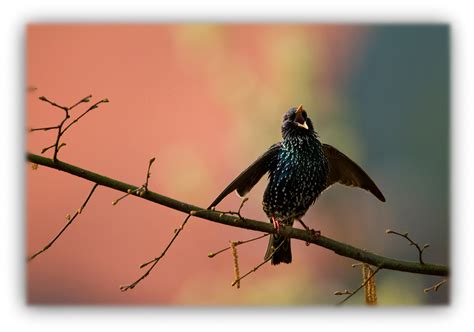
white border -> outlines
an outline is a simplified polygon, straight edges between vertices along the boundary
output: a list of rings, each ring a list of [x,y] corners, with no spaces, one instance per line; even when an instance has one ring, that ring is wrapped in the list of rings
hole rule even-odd
[[[474,221],[469,203],[473,186],[472,135],[474,94],[467,93],[474,88],[472,67],[474,62],[472,10],[466,1],[326,1],[322,3],[295,0],[289,1],[171,1],[165,5],[146,1],[55,1],[16,1],[2,3],[0,27],[2,52],[0,58],[0,91],[1,95],[0,126],[1,160],[0,219],[0,315],[3,327],[6,322],[13,331],[28,328],[38,331],[75,331],[117,329],[127,331],[142,329],[175,329],[182,327],[203,330],[256,330],[265,331],[279,327],[283,329],[346,330],[350,329],[394,331],[419,329],[433,331],[461,328],[462,324],[469,322],[473,299],[472,272],[472,242]],[[23,91],[25,22],[113,22],[198,21],[239,22],[243,21],[268,22],[281,20],[295,22],[373,22],[382,23],[405,22],[446,22],[452,24],[451,37],[452,46],[451,161],[452,180],[451,203],[452,254],[451,307],[442,307],[365,309],[320,307],[281,309],[259,309],[255,308],[229,309],[134,308],[86,307],[27,307],[24,302],[23,257],[23,169]]]

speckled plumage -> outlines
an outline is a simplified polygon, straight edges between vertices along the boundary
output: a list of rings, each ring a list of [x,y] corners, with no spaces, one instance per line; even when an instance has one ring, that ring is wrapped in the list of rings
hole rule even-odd
[[[283,140],[273,145],[261,156],[228,185],[208,208],[213,208],[226,196],[235,189],[240,196],[246,195],[261,178],[264,174],[269,173],[269,181],[263,197],[263,210],[278,230],[279,224],[293,226],[294,219],[301,219],[320,194],[327,188],[337,182],[349,186],[355,186],[368,190],[380,200],[385,201],[384,196],[366,173],[355,163],[345,155],[332,146],[320,142],[311,121],[300,104],[298,108],[292,107],[284,115],[281,129]],[[292,262],[290,239],[282,236],[277,233],[270,236],[265,258],[271,257],[272,265]]]
[[[288,137],[281,143],[279,152],[274,163],[270,168],[269,173],[269,182],[263,197],[263,209],[269,218],[273,216],[279,220],[283,220],[302,217],[313,203],[325,187],[328,174],[328,162],[322,150],[322,145],[315,135],[304,136]]]

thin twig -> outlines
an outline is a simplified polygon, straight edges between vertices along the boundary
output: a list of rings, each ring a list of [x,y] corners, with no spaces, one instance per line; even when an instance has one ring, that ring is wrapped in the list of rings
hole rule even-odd
[[[354,295],[368,283],[370,279],[372,279],[375,275],[382,267],[383,266],[378,266],[374,272],[359,286],[356,290],[351,292],[348,296],[338,303],[337,305],[341,305],[351,298]]]
[[[53,144],[53,145],[46,147],[42,149],[41,154],[45,153],[47,151],[52,148],[56,146],[56,144]]]
[[[107,103],[110,101],[106,98],[97,102],[91,106],[89,108],[76,118],[63,129],[61,136],[65,132],[73,125],[78,122],[81,118],[94,109],[98,108],[98,105],[102,103]]]
[[[168,244],[160,255],[161,256],[155,257],[155,258],[140,265],[140,268],[143,268],[152,263],[161,259],[167,251],[183,229],[187,222],[193,214],[193,210],[191,213],[187,215],[187,216],[182,223],[179,228],[174,229],[174,234]]]
[[[123,199],[128,196],[132,194],[136,194],[141,197],[148,191],[148,182],[151,175],[150,170],[152,165],[156,158],[154,157],[149,160],[145,183],[141,186],[137,188],[133,189],[128,189],[126,194],[120,197],[112,202],[112,206],[117,204]]]
[[[248,240],[242,241],[237,241],[231,242],[235,245],[233,246],[238,246],[243,244],[258,240],[265,237],[269,235],[268,233],[256,237]],[[208,257],[211,258],[215,257],[217,255],[230,249],[231,249],[231,245],[227,247],[222,249],[215,252],[212,252],[208,254]]]
[[[429,244],[425,244],[422,248],[408,236],[408,232],[402,233],[397,232],[389,229],[388,228],[385,232],[388,234],[394,234],[402,237],[406,239],[411,243],[409,244],[415,246],[418,252],[420,265],[421,264],[424,264],[424,262],[422,258],[422,255],[425,249],[429,247]]]
[[[116,205],[117,204],[123,199],[133,193],[132,192],[136,191],[142,187],[135,189],[134,190],[130,189],[128,189],[126,194],[120,197],[112,202],[112,205]]]
[[[352,294],[352,292],[346,289],[343,291],[338,291],[334,292],[334,295],[338,295],[336,296],[343,295],[348,295]]]
[[[143,268],[151,264],[151,265],[142,276],[129,285],[120,286],[120,290],[123,292],[133,288],[144,279],[149,275],[156,265],[165,255],[175,240],[183,229],[186,224],[192,215],[193,216],[195,213],[195,211],[191,211],[184,220],[180,227],[174,230],[174,234],[170,241],[161,254],[157,257],[151,260],[140,265],[140,268]]]
[[[80,104],[89,102],[92,95],[88,95],[72,105],[73,106],[68,107],[60,105],[55,102],[50,100],[44,96],[39,97],[39,99],[48,103],[53,106],[61,109],[65,112],[64,117],[59,124],[55,126],[36,128],[31,128],[29,132],[40,131],[40,130],[45,131],[56,129],[57,133],[54,144],[43,149],[42,154],[54,147],[53,157],[53,161],[57,162],[57,156],[59,151],[62,147],[66,145],[65,143],[60,143],[60,139],[71,126],[93,109],[97,108],[99,104],[108,102],[108,99],[103,99],[97,102],[91,106],[85,111],[65,127],[62,127],[66,125],[66,121],[71,118],[69,112]]]
[[[82,213],[83,210],[89,201],[94,192],[99,185],[99,184],[95,183],[89,194],[84,202],[81,206],[75,213],[72,217],[69,215],[65,218],[69,221],[66,224],[59,232],[45,247],[29,257],[27,260],[28,262],[32,260],[39,255],[49,249],[62,234],[70,225],[78,215]]]
[[[432,291],[437,292],[440,287],[441,286],[445,283],[446,283],[448,279],[443,279],[443,280],[436,284],[430,287],[424,289],[423,291],[426,293]]]
[[[247,202],[249,198],[247,197],[246,197],[242,199],[240,206],[237,212],[233,211],[221,212],[221,215],[236,215],[243,221],[245,221],[245,219],[241,214],[241,210],[246,202]]]
[[[48,127],[36,128],[30,128],[29,132],[42,131],[48,131],[53,129],[57,129],[60,127],[57,125],[55,126]]]
[[[50,100],[44,96],[40,96],[39,98],[38,96],[39,100],[44,101],[55,107],[62,109],[63,111],[67,111],[68,109],[67,107],[63,106],[62,106],[58,104],[53,101]]]
[[[69,112],[71,110],[82,103],[86,103],[90,102],[90,98],[92,98],[92,95],[89,95],[85,97],[80,100],[68,108]]]
[[[149,162],[147,172],[145,184],[143,186],[146,192],[147,190],[148,192],[148,182],[151,175],[150,171],[151,167],[154,162],[156,158],[154,157],[149,160]]]
[[[123,199],[139,189],[142,187],[140,187],[135,189],[131,190],[133,189],[128,189],[126,194],[120,197],[112,202],[112,205],[116,205],[117,204]]]

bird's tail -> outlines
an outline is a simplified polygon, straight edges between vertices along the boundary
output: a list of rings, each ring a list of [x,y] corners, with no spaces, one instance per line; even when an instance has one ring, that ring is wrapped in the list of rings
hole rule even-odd
[[[266,260],[273,254],[271,258],[271,264],[276,265],[282,263],[287,263],[287,264],[292,262],[292,257],[290,239],[276,234],[271,234],[269,240],[268,247],[264,259]]]

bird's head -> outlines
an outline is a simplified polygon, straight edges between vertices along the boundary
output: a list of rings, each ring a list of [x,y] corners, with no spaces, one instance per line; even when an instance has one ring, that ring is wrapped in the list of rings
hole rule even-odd
[[[302,105],[297,106],[299,107],[292,107],[284,114],[282,126],[282,134],[283,138],[295,136],[315,135],[313,124],[311,120],[308,116]]]

